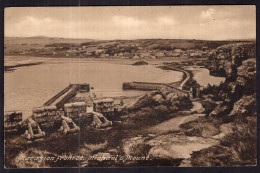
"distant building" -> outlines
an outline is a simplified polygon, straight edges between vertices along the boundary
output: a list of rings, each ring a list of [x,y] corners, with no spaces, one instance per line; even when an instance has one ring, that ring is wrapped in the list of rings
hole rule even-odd
[[[150,54],[151,53],[145,52],[144,52],[140,54],[140,57],[143,58],[149,58]]]
[[[201,57],[202,55],[202,53],[200,52],[192,52],[194,53],[190,53],[189,56],[192,57]]]
[[[156,52],[155,55],[156,58],[164,57],[166,55],[162,52]]]
[[[208,50],[208,48],[209,47],[205,46],[203,47],[202,48],[203,52],[204,51]]]
[[[105,58],[109,57],[109,54],[101,54],[100,56],[101,58]]]
[[[136,53],[133,57],[133,59],[139,59],[140,58]]]
[[[92,54],[91,52],[85,52],[84,55],[89,56],[93,55]]]
[[[180,57],[180,53],[179,52],[175,52],[174,54],[173,52],[173,57]]]
[[[130,57],[130,53],[129,52],[125,52],[122,54],[126,57]]]
[[[174,52],[179,53],[183,52],[182,51],[181,49],[175,49]]]
[[[104,50],[103,49],[99,49],[94,51],[96,52],[94,53],[99,54],[104,52]]]

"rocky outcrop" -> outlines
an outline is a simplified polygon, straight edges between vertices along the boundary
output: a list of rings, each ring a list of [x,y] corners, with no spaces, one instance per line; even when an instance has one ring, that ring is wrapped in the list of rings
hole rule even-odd
[[[222,101],[215,109],[210,115],[218,115],[227,116],[232,110],[234,116],[234,113],[233,106],[236,110],[238,108],[233,104],[242,98],[242,100],[246,99],[251,103],[256,101],[253,97],[257,96],[251,96],[256,93],[256,47],[255,42],[250,42],[246,43],[240,43],[224,45],[219,47],[214,51],[211,54],[208,59],[207,67],[210,71],[212,75],[218,76],[222,76],[226,77],[225,83],[221,85],[218,89],[219,90],[215,97],[216,97]],[[248,99],[246,96],[250,96]],[[241,100],[238,104],[242,102]]]
[[[159,106],[164,106],[168,111],[173,112],[181,111],[190,109],[191,107],[192,109],[192,103],[188,97],[184,96],[180,96],[177,94],[166,88],[164,88],[162,89],[157,91],[153,91],[148,93],[144,96],[139,98],[134,104],[128,106],[127,108],[128,112],[136,111],[141,109],[142,108],[149,107],[152,109],[154,109]]]
[[[241,97],[241,99],[236,102],[233,107],[233,109],[228,116],[232,117],[237,116],[255,116],[256,114],[256,93],[254,94],[249,96],[245,95]]]
[[[241,66],[243,61],[251,58],[255,58],[256,56],[256,46],[255,42],[249,43],[240,43],[224,45],[219,47],[214,51],[210,54],[207,65],[207,67],[210,71],[212,75],[225,77],[229,80],[233,80],[236,79],[237,75],[237,67]]]
[[[230,105],[226,102],[224,102],[222,103],[217,105],[217,107],[208,115],[210,116],[221,117],[227,115],[232,109]]]
[[[251,95],[255,93],[256,93],[256,58],[251,58],[244,61],[243,61],[242,65],[237,68],[237,72],[238,78],[237,76],[236,82],[237,84],[243,87],[243,94],[247,95]]]
[[[242,65],[237,68],[237,74],[240,78],[241,77],[245,78],[249,80],[254,80],[256,77],[256,60],[255,58],[252,58],[248,59],[242,62]]]
[[[218,86],[209,86],[206,91],[206,95],[212,95],[211,99],[218,101],[218,105],[214,109],[209,115],[209,119],[211,123],[218,122],[216,126],[221,132],[221,133],[212,137],[221,141],[220,144],[207,149],[192,153],[191,162],[193,166],[225,166],[236,165],[240,166],[245,165],[255,165],[257,157],[257,123],[256,119],[257,115],[256,98],[256,46],[254,42],[250,43],[241,43],[225,45],[219,47],[214,51],[213,51],[208,60],[207,66],[212,75],[226,77],[226,81]]]

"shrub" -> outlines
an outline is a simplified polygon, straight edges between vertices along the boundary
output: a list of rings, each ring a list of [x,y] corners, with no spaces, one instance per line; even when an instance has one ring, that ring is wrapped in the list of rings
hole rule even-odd
[[[209,101],[202,101],[202,103],[201,101],[202,105],[205,109],[205,111],[204,111],[206,115],[210,115],[208,114],[210,113],[216,108],[217,104],[215,102]]]
[[[247,118],[240,116],[242,117],[239,117],[235,120],[234,127],[233,131],[236,132],[226,136],[221,143],[221,145],[228,147],[230,147],[234,150],[234,154],[238,154],[240,164],[245,165],[254,165],[256,164],[257,154],[257,127],[256,118]]]

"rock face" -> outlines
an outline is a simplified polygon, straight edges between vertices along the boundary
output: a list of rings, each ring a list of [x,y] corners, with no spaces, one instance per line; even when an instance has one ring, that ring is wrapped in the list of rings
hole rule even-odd
[[[255,113],[256,115],[256,92],[255,94],[247,96],[245,95],[239,100],[234,104],[233,109],[228,116],[232,117],[235,116],[245,116],[249,115],[254,116]]]
[[[249,59],[248,59],[242,62],[242,65],[237,68],[237,74],[239,77],[243,77],[249,80],[255,80],[256,76],[256,60],[255,58],[251,58]]]
[[[217,106],[214,111],[210,114],[215,116],[220,115],[225,116],[229,114],[234,115],[238,108],[238,107],[242,108],[244,104],[251,103],[249,104],[254,104],[256,101],[256,46],[254,41],[249,43],[239,43],[220,46],[216,50],[212,52],[208,59],[207,67],[210,71],[212,75],[226,77],[226,80],[219,90],[217,97],[221,99],[222,103]],[[247,103],[242,101],[247,99]]]
[[[248,59],[253,58],[255,59],[256,55],[256,45],[253,41],[253,43],[240,43],[224,45],[219,47],[214,51],[210,54],[207,65],[207,67],[210,71],[212,75],[225,77],[229,80],[235,80],[237,76],[237,67],[241,66],[243,61]]]
[[[213,51],[208,60],[207,66],[212,75],[226,77],[226,81],[218,86],[208,86],[207,89],[202,91],[205,92],[205,96],[209,96],[212,100],[217,101],[217,105],[210,114],[208,120],[213,124],[217,122],[215,126],[222,132],[212,137],[221,141],[220,144],[207,149],[192,153],[191,162],[192,166],[229,166],[233,165],[242,166],[256,165],[257,157],[257,118],[256,95],[256,48],[255,43],[247,43],[241,43],[225,45],[219,47],[214,51]]]

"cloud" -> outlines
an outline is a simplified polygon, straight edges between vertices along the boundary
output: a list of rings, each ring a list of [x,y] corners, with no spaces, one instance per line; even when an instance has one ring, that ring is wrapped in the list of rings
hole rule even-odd
[[[170,8],[162,7],[117,7],[116,9],[111,7],[75,8],[31,8],[26,8],[21,10],[21,8],[7,8],[5,15],[5,36],[28,36],[43,35],[51,37],[91,38],[92,39],[127,39],[150,38],[174,38],[179,39],[183,38],[198,39],[211,39],[250,38],[255,36],[256,29],[255,8],[240,6],[199,6],[194,7],[174,7]]]
[[[117,26],[122,27],[128,27],[132,28],[130,27],[136,28],[140,27],[142,25],[146,24],[146,21],[141,20],[140,18],[136,18],[125,16],[113,16],[112,19],[112,23]]]
[[[202,20],[203,19],[213,19],[216,12],[216,10],[212,8],[209,8],[209,9],[202,11],[200,16]]]
[[[163,17],[159,17],[157,20],[159,24],[166,25],[173,25],[177,24],[177,20],[176,20],[172,17],[165,16]]]
[[[53,23],[54,22],[53,19],[47,18],[37,18],[30,16],[28,16],[24,19],[26,20],[21,20],[21,22],[17,24],[20,25],[22,27],[24,26],[25,28],[28,24],[28,26],[47,26]]]

